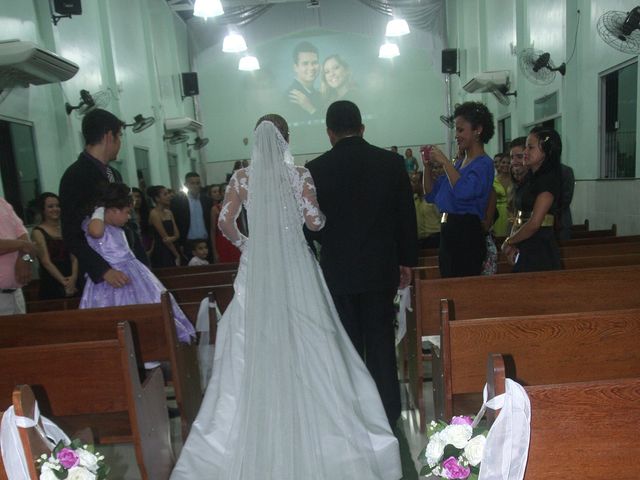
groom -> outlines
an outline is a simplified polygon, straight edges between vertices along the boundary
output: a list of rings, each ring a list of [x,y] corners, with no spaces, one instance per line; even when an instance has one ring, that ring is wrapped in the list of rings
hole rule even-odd
[[[397,289],[407,286],[411,279],[411,267],[416,265],[418,252],[416,218],[410,182],[401,156],[369,144],[363,138],[364,127],[358,107],[352,102],[342,100],[329,105],[326,115],[327,133],[333,148],[307,164],[316,185],[318,204],[328,220],[316,239],[321,245],[320,264],[342,322],[353,344],[363,359],[376,383],[390,424],[394,427],[401,413],[400,394],[395,354],[394,325],[395,312],[393,302]]]

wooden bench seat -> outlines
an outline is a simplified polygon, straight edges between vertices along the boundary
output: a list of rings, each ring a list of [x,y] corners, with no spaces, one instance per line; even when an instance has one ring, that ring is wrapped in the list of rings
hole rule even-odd
[[[180,343],[177,338],[174,320],[168,296],[163,292],[160,303],[91,309],[43,312],[23,315],[0,316],[0,348],[59,343],[84,342],[94,340],[102,340],[114,338],[118,322],[125,320],[129,321],[134,331],[134,339],[143,362],[156,361],[166,361],[170,364],[173,385],[180,414],[183,438],[187,435],[200,407],[202,396],[196,346]]]
[[[165,277],[161,280],[164,286],[170,290],[181,288],[200,287],[210,285],[220,285],[233,284],[234,281],[237,274],[237,270],[229,270],[225,271],[221,271],[198,273],[192,273]]]
[[[141,383],[138,371],[138,365],[129,323],[123,322],[117,326],[115,338],[107,340],[0,348],[0,408],[5,409],[11,402],[14,386],[27,383],[32,386],[42,413],[50,418],[66,432],[72,432],[90,425],[98,443],[129,442],[134,444],[138,465],[143,479],[156,480],[168,479],[174,462],[162,373],[160,369],[153,369]]]
[[[488,276],[422,280],[415,280],[415,315],[407,316],[408,353],[410,364],[409,372],[411,394],[417,408],[424,414],[422,394],[423,373],[422,356],[422,336],[439,335],[440,299],[453,299],[455,303],[455,319],[564,313],[631,308],[640,308],[640,296],[629,287],[640,283],[640,266],[607,267],[522,274],[507,274]]]
[[[515,364],[516,369],[513,375],[520,383],[531,385],[600,380],[640,376],[640,309],[612,310],[559,314],[456,320],[452,313],[456,309],[453,301],[441,300],[442,321],[440,346],[433,358],[434,380],[434,403],[437,418],[450,419],[452,415],[470,415],[477,411],[485,379],[485,362],[488,355],[494,352],[503,352],[510,364]],[[468,407],[469,397],[475,397],[476,401]]]
[[[569,270],[587,268],[610,267],[616,266],[635,265],[640,264],[640,253],[632,253],[628,254],[620,254],[601,256],[574,257],[570,256],[562,260],[564,270]],[[440,278],[439,266],[426,266],[424,267],[418,267],[414,269],[417,276],[422,279]],[[507,261],[501,259],[497,265],[497,274],[511,273],[513,268]]]
[[[524,480],[564,480],[568,479],[599,480],[610,478],[638,478],[636,458],[640,457],[640,445],[637,440],[640,417],[640,377],[611,380],[549,384],[524,387],[531,403],[530,444]],[[504,392],[505,374],[504,360],[501,355],[495,354],[489,358],[487,370],[487,383],[491,399],[494,393]]]
[[[162,281],[163,278],[172,277],[180,275],[199,273],[207,273],[219,271],[224,271],[237,270],[239,264],[236,262],[231,262],[227,263],[217,263],[208,265],[196,266],[181,266],[171,267],[155,268],[151,271]]]

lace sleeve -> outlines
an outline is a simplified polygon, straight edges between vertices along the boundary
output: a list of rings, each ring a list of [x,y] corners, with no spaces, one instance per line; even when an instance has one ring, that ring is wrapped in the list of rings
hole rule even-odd
[[[233,175],[226,190],[223,203],[218,220],[218,227],[222,233],[234,246],[243,251],[247,238],[239,231],[236,221],[241,211],[243,202],[243,197],[246,198],[247,184],[247,178],[245,170],[238,170]]]
[[[323,228],[325,224],[326,218],[325,216],[319,208],[317,200],[315,184],[311,175],[308,169],[300,167],[298,170],[300,174],[300,181],[302,185],[301,206],[305,223],[308,229],[313,231],[317,231]]]

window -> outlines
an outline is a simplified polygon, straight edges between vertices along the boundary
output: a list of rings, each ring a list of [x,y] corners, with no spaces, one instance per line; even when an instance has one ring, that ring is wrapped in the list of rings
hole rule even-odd
[[[134,146],[134,155],[136,167],[138,187],[145,193],[147,186],[150,186],[149,181],[150,181],[149,158],[149,151],[147,148]]]
[[[509,152],[510,144],[512,140],[511,127],[511,116],[506,117],[498,121],[498,136],[499,152]]]
[[[36,212],[35,201],[41,192],[41,184],[39,176],[39,171],[33,137],[33,128],[31,124],[0,119],[0,167],[4,197],[12,206],[25,225],[33,225],[36,221]]]
[[[601,174],[602,178],[635,178],[636,148],[637,86],[637,60],[635,59],[600,75],[600,114]]]
[[[537,99],[534,102],[534,119],[538,121],[552,117],[558,114],[558,92],[553,92],[553,93]]]

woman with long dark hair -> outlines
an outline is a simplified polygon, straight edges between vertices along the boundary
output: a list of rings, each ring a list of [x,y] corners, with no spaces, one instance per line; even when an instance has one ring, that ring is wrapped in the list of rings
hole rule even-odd
[[[39,255],[39,299],[51,299],[74,295],[77,291],[78,264],[77,260],[66,248],[62,236],[60,226],[60,206],[58,196],[50,192],[43,192],[37,200],[37,206],[40,212],[42,220],[40,224],[33,229],[32,238],[38,247]]]
[[[520,194],[516,199],[517,214],[511,235],[505,239],[502,249],[508,260],[514,265],[513,272],[524,272],[561,269],[559,248],[555,238],[554,223],[560,206],[562,186],[560,159],[562,151],[562,143],[558,132],[549,127],[534,127],[527,138],[523,161],[530,170]]]
[[[427,159],[423,154],[423,162],[428,173],[435,165],[442,165],[445,174],[432,181],[432,175],[424,174],[423,179],[427,202],[436,204],[442,213],[439,255],[439,269],[442,277],[455,277],[477,275],[481,273],[486,253],[485,233],[482,225],[494,179],[494,171],[493,160],[485,153],[484,146],[492,137],[494,133],[493,116],[486,106],[479,102],[466,102],[457,106],[454,112],[455,135],[459,150],[464,151],[465,156],[452,163],[435,145],[423,152],[429,153]]]

